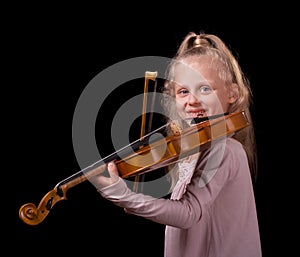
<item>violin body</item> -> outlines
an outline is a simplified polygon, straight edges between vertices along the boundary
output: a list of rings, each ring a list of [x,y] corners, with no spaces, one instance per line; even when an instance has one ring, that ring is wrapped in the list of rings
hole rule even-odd
[[[230,114],[213,119],[209,119],[203,122],[194,125],[182,131],[159,140],[147,145],[130,155],[121,159],[116,161],[120,176],[123,178],[133,176],[147,172],[166,166],[178,161],[180,159],[195,153],[201,151],[210,146],[211,142],[242,129],[250,124],[244,112],[239,112]]]

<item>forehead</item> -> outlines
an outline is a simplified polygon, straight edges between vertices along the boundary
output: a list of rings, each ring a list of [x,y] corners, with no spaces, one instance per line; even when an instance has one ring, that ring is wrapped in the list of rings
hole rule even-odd
[[[215,81],[219,80],[218,71],[213,63],[211,58],[207,56],[200,57],[190,57],[185,59],[178,62],[174,65],[174,74],[173,78],[174,82],[180,85],[191,85],[197,83],[197,84],[202,83],[212,83]]]

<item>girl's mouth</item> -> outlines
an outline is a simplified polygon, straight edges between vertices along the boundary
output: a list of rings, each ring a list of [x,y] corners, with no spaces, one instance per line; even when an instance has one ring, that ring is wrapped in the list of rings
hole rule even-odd
[[[205,111],[203,110],[199,110],[197,111],[191,111],[187,112],[187,115],[191,118],[204,117],[205,115]]]

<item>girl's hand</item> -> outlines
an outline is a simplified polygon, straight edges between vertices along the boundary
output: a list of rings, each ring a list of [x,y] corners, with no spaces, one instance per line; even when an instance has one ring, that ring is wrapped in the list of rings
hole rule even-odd
[[[101,174],[90,179],[91,182],[99,189],[109,186],[115,183],[119,180],[119,176],[118,171],[116,164],[112,161],[107,164],[107,168],[109,175],[109,177],[107,177]]]

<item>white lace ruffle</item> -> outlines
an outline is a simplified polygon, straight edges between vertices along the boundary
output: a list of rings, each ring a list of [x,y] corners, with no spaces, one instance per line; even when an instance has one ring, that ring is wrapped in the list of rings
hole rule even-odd
[[[173,191],[177,191],[177,190],[182,191],[182,187],[184,187],[184,191],[186,186],[190,181],[194,172],[195,167],[198,159],[198,154],[191,156],[178,163],[178,180],[175,186]]]

